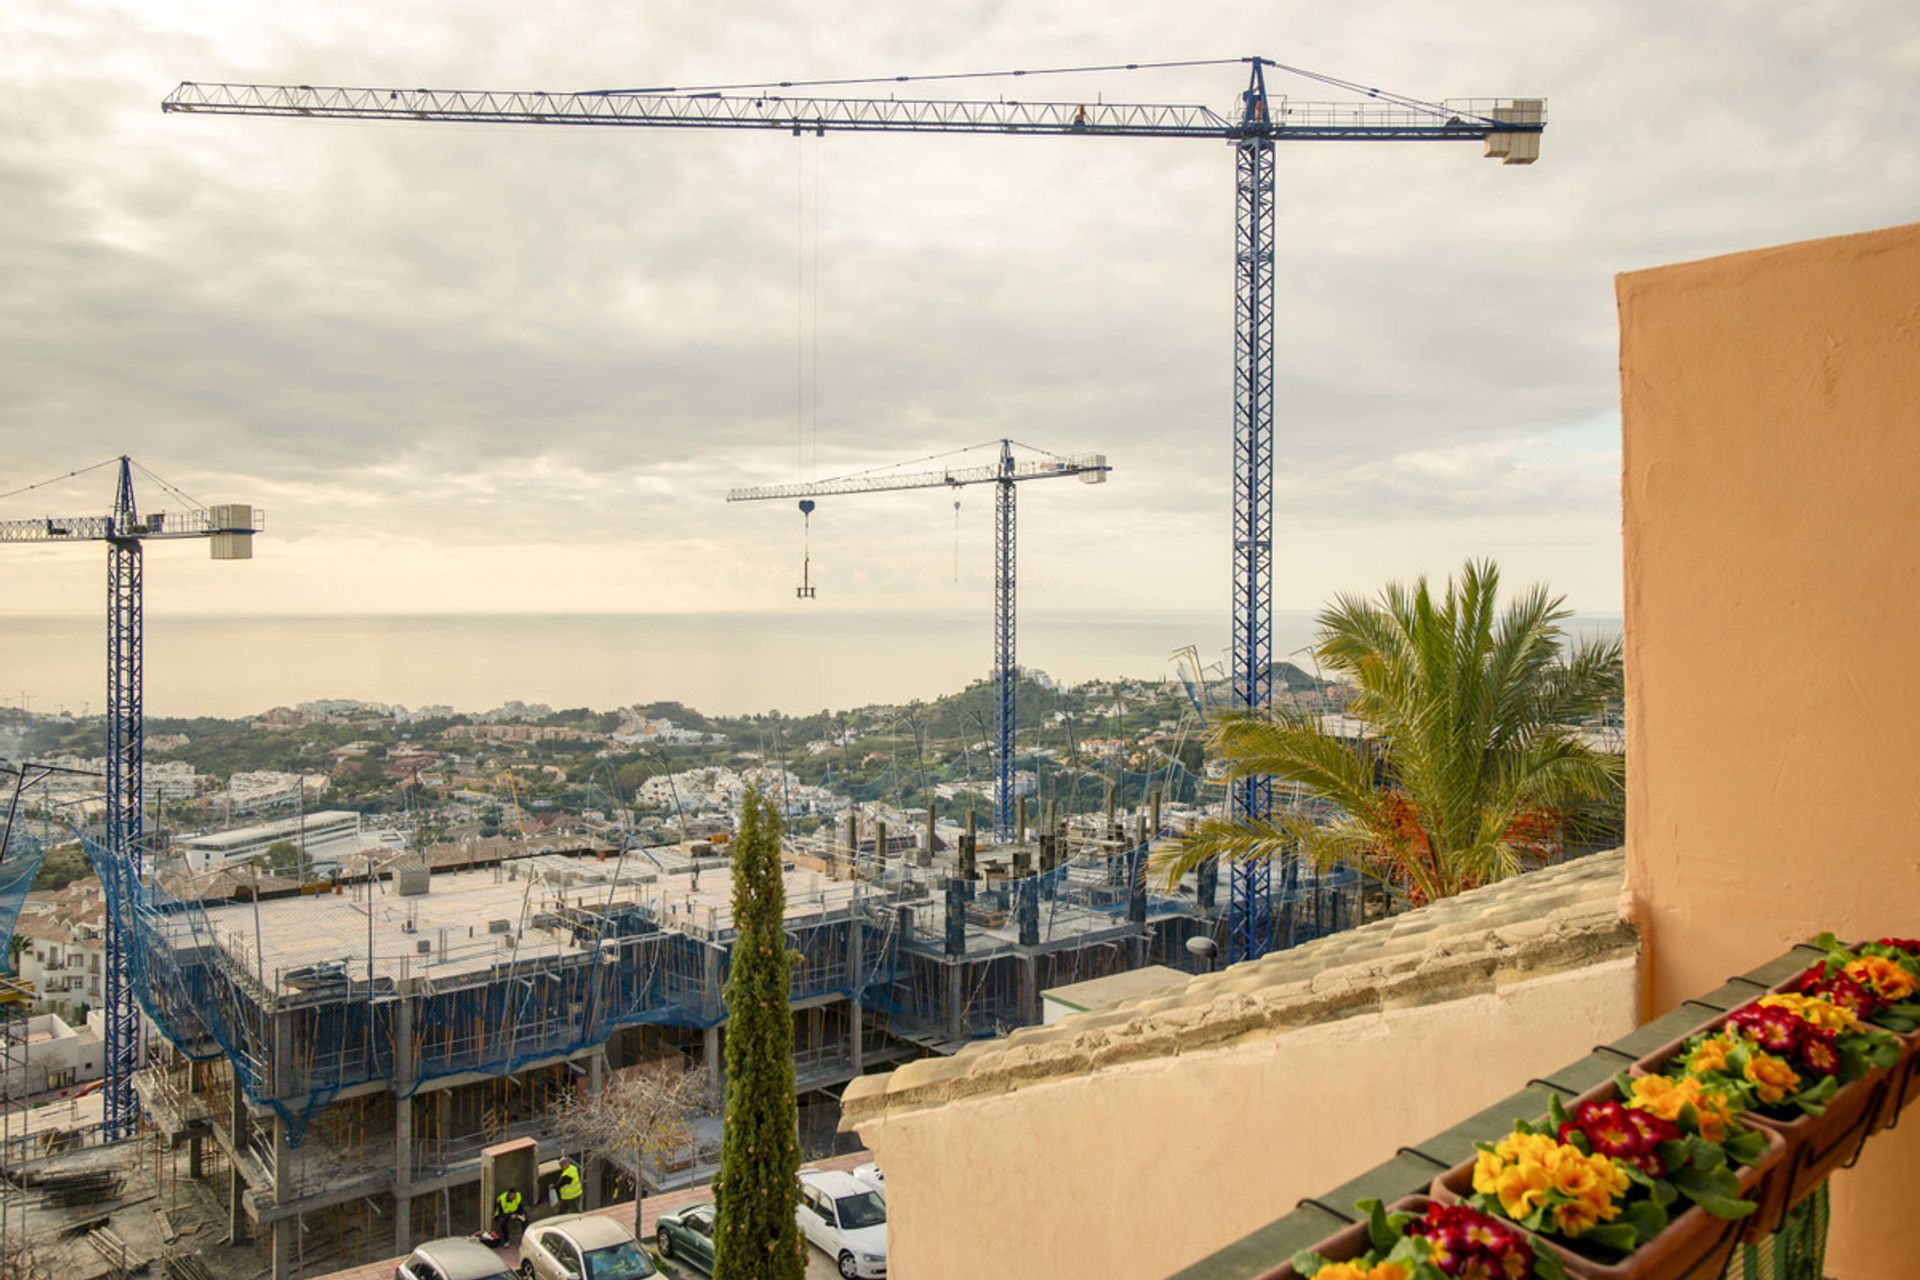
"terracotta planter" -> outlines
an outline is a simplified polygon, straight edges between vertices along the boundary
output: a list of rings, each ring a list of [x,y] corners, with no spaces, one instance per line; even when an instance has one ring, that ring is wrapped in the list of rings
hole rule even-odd
[[[1920,1039],[1920,1030],[1907,1033],[1888,1031],[1901,1041],[1901,1058],[1889,1071],[1889,1078],[1883,1102],[1867,1126],[1867,1137],[1895,1126],[1903,1109],[1920,1098]],[[1770,988],[1774,994],[1795,991],[1805,974],[1804,970]],[[1848,950],[1857,950],[1859,944],[1848,944]]]
[[[1763,1219],[1769,1233],[1783,1211],[1781,1195],[1786,1147],[1777,1132],[1761,1129],[1768,1140],[1768,1148],[1755,1165],[1738,1171],[1742,1194],[1760,1205],[1746,1220],[1720,1220],[1695,1205],[1676,1215],[1658,1235],[1618,1261],[1607,1262],[1580,1250],[1573,1243],[1554,1237],[1534,1237],[1561,1259],[1569,1275],[1587,1280],[1633,1280],[1656,1277],[1660,1280],[1719,1280],[1735,1248],[1746,1239],[1758,1239]],[[1431,1186],[1432,1198],[1445,1203],[1468,1203],[1471,1198],[1474,1161],[1468,1160],[1441,1175]],[[1610,1081],[1567,1103],[1569,1112],[1583,1101],[1607,1101],[1619,1095]]]
[[[1812,1193],[1835,1170],[1855,1161],[1887,1102],[1897,1068],[1872,1070],[1859,1080],[1841,1087],[1822,1116],[1803,1116],[1793,1119],[1775,1119],[1755,1109],[1744,1114],[1743,1119],[1778,1135],[1786,1147],[1783,1171],[1771,1200],[1751,1220],[1750,1239],[1778,1225],[1788,1210]],[[1730,1016],[1724,1015],[1641,1058],[1630,1069],[1633,1075],[1659,1074],[1662,1067],[1678,1054],[1685,1041],[1703,1032],[1718,1032]]]
[[[1317,1253],[1332,1262],[1349,1261],[1366,1253],[1369,1247],[1368,1222],[1362,1220],[1309,1247],[1309,1251]],[[1402,1198],[1388,1207],[1389,1212],[1424,1213],[1430,1202],[1424,1195]],[[1255,1280],[1300,1280],[1300,1274],[1288,1260],[1273,1268],[1261,1273]]]

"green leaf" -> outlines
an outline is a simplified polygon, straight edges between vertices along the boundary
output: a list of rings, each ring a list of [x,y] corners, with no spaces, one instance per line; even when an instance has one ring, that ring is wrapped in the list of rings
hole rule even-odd
[[[1317,1274],[1321,1268],[1328,1264],[1328,1260],[1315,1252],[1304,1250],[1292,1256],[1291,1263],[1294,1270],[1302,1277],[1311,1277]]]
[[[1563,1098],[1556,1092],[1550,1099],[1549,1106],[1549,1118],[1551,1126],[1557,1132],[1560,1126],[1570,1123],[1572,1118],[1566,1109]]]
[[[1766,1137],[1761,1133],[1749,1127],[1736,1125],[1723,1145],[1728,1156],[1734,1161],[1742,1165],[1751,1165],[1757,1162],[1767,1149]]]
[[[1692,1157],[1692,1150],[1685,1139],[1661,1141],[1656,1148],[1656,1154],[1664,1169],[1671,1171],[1687,1164]]]
[[[1389,1223],[1383,1203],[1377,1199],[1359,1201],[1355,1207],[1367,1215],[1369,1243],[1373,1249],[1381,1253],[1389,1252],[1401,1236]]]
[[[1627,1225],[1635,1232],[1637,1240],[1649,1240],[1667,1227],[1670,1219],[1665,1206],[1655,1201],[1647,1200],[1636,1200],[1626,1206],[1618,1222]]]
[[[1623,1254],[1632,1252],[1642,1238],[1634,1226],[1626,1222],[1618,1221],[1593,1227],[1577,1238],[1581,1243],[1599,1246]]]
[[[1534,1274],[1537,1280],[1567,1280],[1565,1271],[1556,1255],[1549,1249],[1536,1243],[1534,1247]]]
[[[1687,1145],[1690,1152],[1690,1165],[1696,1170],[1709,1173],[1723,1169],[1726,1163],[1726,1153],[1720,1147],[1696,1137],[1688,1140]]]

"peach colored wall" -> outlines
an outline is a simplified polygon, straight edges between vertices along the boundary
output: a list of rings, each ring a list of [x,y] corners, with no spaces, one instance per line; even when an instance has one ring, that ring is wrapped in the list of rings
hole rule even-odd
[[[1635,1025],[1636,961],[1626,958],[1502,988],[1494,993],[1308,1027],[1229,1048],[1122,1065],[993,1096],[956,1101],[861,1123],[858,1132],[887,1174],[891,1225],[890,1270],[919,1280],[970,1279],[989,1272],[1054,1277],[1159,1277],[1192,1263],[1393,1155],[1397,1147],[1448,1127]]]
[[[1648,951],[1646,1012],[1653,1015],[1829,926],[1844,935],[1920,933],[1920,224],[1627,274],[1620,278],[1628,720],[1628,888]],[[1909,1243],[1900,1262],[1867,1219],[1906,1222],[1920,1181],[1920,1124],[1878,1139],[1860,1168],[1836,1179],[1829,1273],[1844,1280],[1890,1280],[1915,1274]]]

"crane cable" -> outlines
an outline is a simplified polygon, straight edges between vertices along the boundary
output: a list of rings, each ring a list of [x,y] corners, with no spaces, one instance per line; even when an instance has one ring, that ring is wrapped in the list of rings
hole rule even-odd
[[[718,93],[741,90],[843,87],[865,85],[1004,78],[1220,66],[1261,62],[1271,66],[1279,65],[1264,59],[1237,57],[1226,58],[989,71],[806,80],[791,80],[578,91],[574,96],[639,96],[665,94]]]
[[[116,456],[91,465],[8,491],[0,494],[0,500],[52,485],[117,463],[120,459]]]

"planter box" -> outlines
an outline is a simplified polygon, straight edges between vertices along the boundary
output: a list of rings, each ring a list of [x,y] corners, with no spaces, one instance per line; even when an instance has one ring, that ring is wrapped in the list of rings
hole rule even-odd
[[[1349,1261],[1366,1253],[1369,1247],[1368,1223],[1363,1220],[1353,1224],[1309,1247],[1309,1251],[1317,1253],[1331,1262]],[[1425,1196],[1414,1196],[1401,1199],[1388,1207],[1388,1212],[1424,1213],[1430,1202]],[[1300,1274],[1288,1260],[1273,1268],[1259,1274],[1254,1280],[1300,1280]]]
[[[1660,1234],[1617,1262],[1603,1262],[1557,1237],[1535,1236],[1537,1243],[1556,1252],[1570,1276],[1588,1280],[1633,1280],[1656,1277],[1660,1280],[1718,1280],[1739,1243],[1770,1232],[1784,1213],[1784,1166],[1787,1150],[1778,1133],[1753,1125],[1768,1138],[1768,1149],[1754,1166],[1737,1170],[1743,1195],[1755,1201],[1760,1208],[1746,1219],[1730,1221],[1714,1217],[1694,1205],[1675,1215]],[[1471,1198],[1474,1161],[1469,1159],[1437,1178],[1430,1189],[1433,1198],[1444,1203],[1468,1203]],[[1569,1112],[1582,1102],[1612,1100],[1619,1095],[1612,1081],[1567,1102]]]
[[[1773,1119],[1755,1109],[1742,1116],[1756,1128],[1768,1129],[1785,1143],[1785,1162],[1773,1200],[1751,1219],[1756,1228],[1777,1226],[1788,1210],[1812,1193],[1835,1170],[1854,1162],[1887,1102],[1896,1069],[1872,1069],[1861,1079],[1840,1088],[1822,1116],[1801,1116],[1796,1119]],[[1685,1041],[1702,1032],[1719,1032],[1730,1015],[1723,1015],[1640,1059],[1630,1069],[1633,1075],[1659,1074],[1662,1067],[1678,1054]]]
[[[1920,1031],[1902,1035],[1903,1055],[1900,1062],[1892,1069],[1886,1097],[1869,1130],[1870,1134],[1895,1127],[1903,1110],[1920,1099]]]

